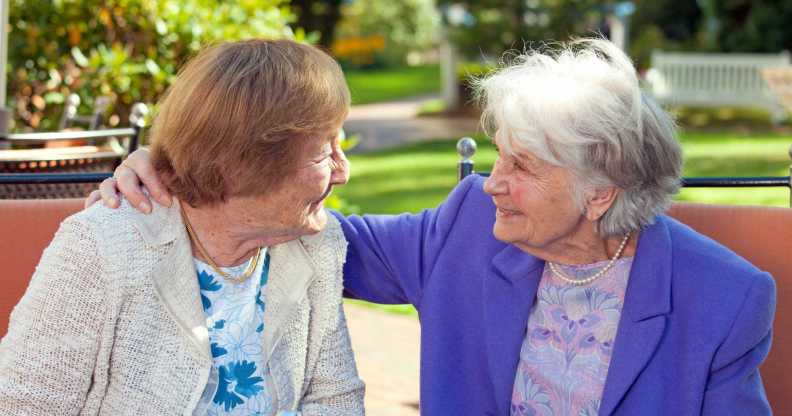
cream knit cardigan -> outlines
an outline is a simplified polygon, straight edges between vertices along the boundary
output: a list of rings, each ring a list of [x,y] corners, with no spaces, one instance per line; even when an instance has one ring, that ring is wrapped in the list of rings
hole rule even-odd
[[[171,208],[157,206],[151,215],[142,215],[126,204],[114,211],[98,204],[65,220],[41,259],[25,294],[12,313],[8,332],[0,344],[0,415],[192,415],[206,386],[216,387],[217,380],[210,376],[212,361],[208,334],[189,242],[181,217],[177,201]],[[337,219],[328,214],[328,226],[323,232],[271,247],[270,277],[266,288],[265,330],[261,341],[267,358],[269,390],[274,394],[276,413],[297,412],[303,415],[362,415],[364,385],[358,377],[341,304],[342,269],[347,247]]]

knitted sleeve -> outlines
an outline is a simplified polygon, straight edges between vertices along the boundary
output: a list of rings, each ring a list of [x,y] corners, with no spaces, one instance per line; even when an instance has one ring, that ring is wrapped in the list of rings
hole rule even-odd
[[[316,369],[303,399],[301,409],[301,416],[355,416],[364,414],[363,403],[364,385],[358,376],[342,305],[339,304],[338,319],[333,331],[327,333],[324,339]]]
[[[85,404],[99,347],[102,317],[106,308],[106,292],[97,250],[96,238],[89,225],[80,222],[78,218],[72,217],[63,222],[50,245],[44,252],[25,294],[11,314],[8,333],[0,343],[0,415],[77,415]]]
[[[345,260],[347,244],[339,223],[333,217],[329,217],[328,225],[320,238],[309,239],[309,245],[314,245],[311,252],[315,253],[315,264],[323,278],[317,279],[308,294],[318,302],[315,308],[316,319],[322,319],[321,329],[310,336],[316,337],[310,343],[318,352],[317,359],[299,406],[300,416],[356,416],[364,414],[363,399],[365,385],[358,375],[342,303],[343,264]]]

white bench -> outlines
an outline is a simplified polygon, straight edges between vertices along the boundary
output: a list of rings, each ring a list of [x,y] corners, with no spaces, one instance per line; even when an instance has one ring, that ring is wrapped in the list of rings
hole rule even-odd
[[[769,89],[761,74],[762,69],[788,67],[792,66],[789,51],[777,54],[697,53],[674,53],[654,51],[651,58],[652,66],[645,76],[651,93],[660,104],[673,105],[713,107],[713,106],[760,107],[769,110],[774,123],[786,118],[786,111],[779,101]]]

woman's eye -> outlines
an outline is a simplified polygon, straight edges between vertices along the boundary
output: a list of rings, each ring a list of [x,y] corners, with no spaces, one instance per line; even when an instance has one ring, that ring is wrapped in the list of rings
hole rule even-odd
[[[320,164],[326,162],[327,162],[331,155],[326,155],[314,161],[315,164]]]
[[[513,164],[513,168],[519,171],[524,172],[529,172],[527,168],[517,162],[514,162]]]

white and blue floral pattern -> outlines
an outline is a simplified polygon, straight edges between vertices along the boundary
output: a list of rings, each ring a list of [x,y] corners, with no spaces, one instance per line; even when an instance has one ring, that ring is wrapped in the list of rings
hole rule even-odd
[[[269,415],[273,413],[271,392],[267,391],[266,379],[269,375],[265,365],[262,347],[262,335],[264,326],[265,292],[269,270],[269,255],[265,252],[252,278],[240,283],[233,283],[220,277],[206,264],[196,259],[195,262],[203,307],[209,332],[214,367],[211,372],[217,379],[216,389],[208,386],[197,412],[213,415]],[[247,265],[222,269],[230,274],[238,276]]]

